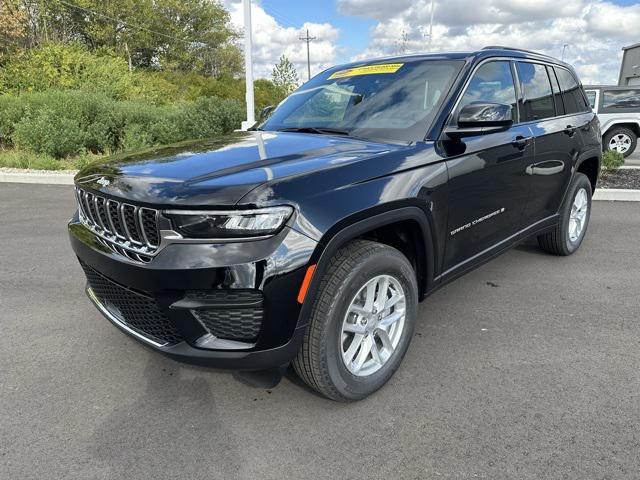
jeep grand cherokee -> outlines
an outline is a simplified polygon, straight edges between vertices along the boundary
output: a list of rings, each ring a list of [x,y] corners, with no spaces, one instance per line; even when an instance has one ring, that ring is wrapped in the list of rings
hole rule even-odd
[[[78,211],[69,224],[71,243],[87,278],[87,294],[102,314],[123,331],[157,351],[188,362],[243,371],[281,371],[291,363],[304,382],[333,400],[359,400],[384,385],[398,368],[413,336],[419,302],[439,287],[529,237],[536,236],[542,249],[554,255],[569,255],[579,248],[588,227],[592,195],[600,170],[601,144],[599,125],[573,69],[563,62],[536,53],[502,47],[490,47],[473,53],[435,54],[396,57],[329,68],[299,88],[250,131],[202,142],[182,144],[112,159],[83,169],[75,178]]]

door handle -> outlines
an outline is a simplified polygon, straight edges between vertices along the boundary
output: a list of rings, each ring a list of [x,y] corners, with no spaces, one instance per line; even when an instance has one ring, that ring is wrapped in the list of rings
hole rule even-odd
[[[529,144],[532,139],[532,137],[524,137],[519,135],[512,141],[512,145],[516,148],[523,150]]]
[[[526,174],[531,175],[540,175],[544,176],[553,175],[560,173],[564,170],[564,162],[558,161],[553,161],[549,162],[544,162],[536,164],[529,165],[525,170]],[[553,164],[553,166],[550,165]]]
[[[575,135],[576,131],[576,127],[572,126],[573,125],[569,125],[564,129],[564,133],[570,137],[572,137]]]

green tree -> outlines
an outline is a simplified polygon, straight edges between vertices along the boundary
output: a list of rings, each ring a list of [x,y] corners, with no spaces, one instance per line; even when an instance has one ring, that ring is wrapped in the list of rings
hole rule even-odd
[[[26,15],[22,12],[18,10],[18,6],[16,0],[0,0],[0,64],[9,54],[13,54],[19,49],[19,41],[25,36],[25,31]]]
[[[284,90],[287,95],[294,91],[298,87],[299,79],[297,71],[291,61],[283,54],[280,58],[278,63],[275,66],[272,72],[272,80],[274,85]]]
[[[132,67],[141,67],[171,70],[194,71],[209,75],[218,76],[226,73],[235,75],[241,72],[241,54],[234,42],[239,36],[231,26],[229,14],[220,3],[207,0],[111,0],[107,2],[100,0],[76,0],[78,6],[94,13],[84,15],[81,30],[88,44],[94,48],[107,47],[123,54]]]
[[[71,41],[81,41],[93,52],[108,51],[115,52],[127,60],[130,70],[140,67],[162,70],[174,70],[191,71],[213,76],[227,75],[236,76],[242,73],[241,54],[236,44],[239,34],[231,26],[229,14],[219,2],[208,0],[10,0],[18,5],[19,9],[27,18],[27,46],[33,48],[52,41],[67,43]]]

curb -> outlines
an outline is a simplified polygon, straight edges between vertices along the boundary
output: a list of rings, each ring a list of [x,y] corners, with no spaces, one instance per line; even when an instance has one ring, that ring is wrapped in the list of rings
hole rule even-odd
[[[29,173],[7,172],[0,171],[0,182],[11,183],[45,184],[52,185],[73,185],[74,174],[69,174]]]
[[[636,202],[640,202],[640,190],[624,189],[608,189],[600,188],[595,191],[593,196],[593,200],[598,201],[619,201]]]
[[[624,165],[622,166],[617,169],[624,170],[640,170],[640,166],[638,165]]]

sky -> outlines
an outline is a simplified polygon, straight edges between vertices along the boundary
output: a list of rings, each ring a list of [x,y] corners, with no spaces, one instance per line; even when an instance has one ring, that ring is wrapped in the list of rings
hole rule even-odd
[[[506,45],[538,51],[560,58],[564,49],[564,59],[575,66],[584,84],[617,83],[623,46],[640,42],[640,0],[434,0],[433,35],[428,35],[432,0],[252,0],[254,72],[256,77],[270,77],[274,65],[283,53],[293,62],[301,80],[307,81],[306,43],[298,39],[307,33],[316,38],[310,45],[312,76],[328,67],[357,60],[370,59],[401,53],[472,51],[487,45]],[[242,0],[222,0],[231,14],[231,21],[242,31],[244,27]]]

